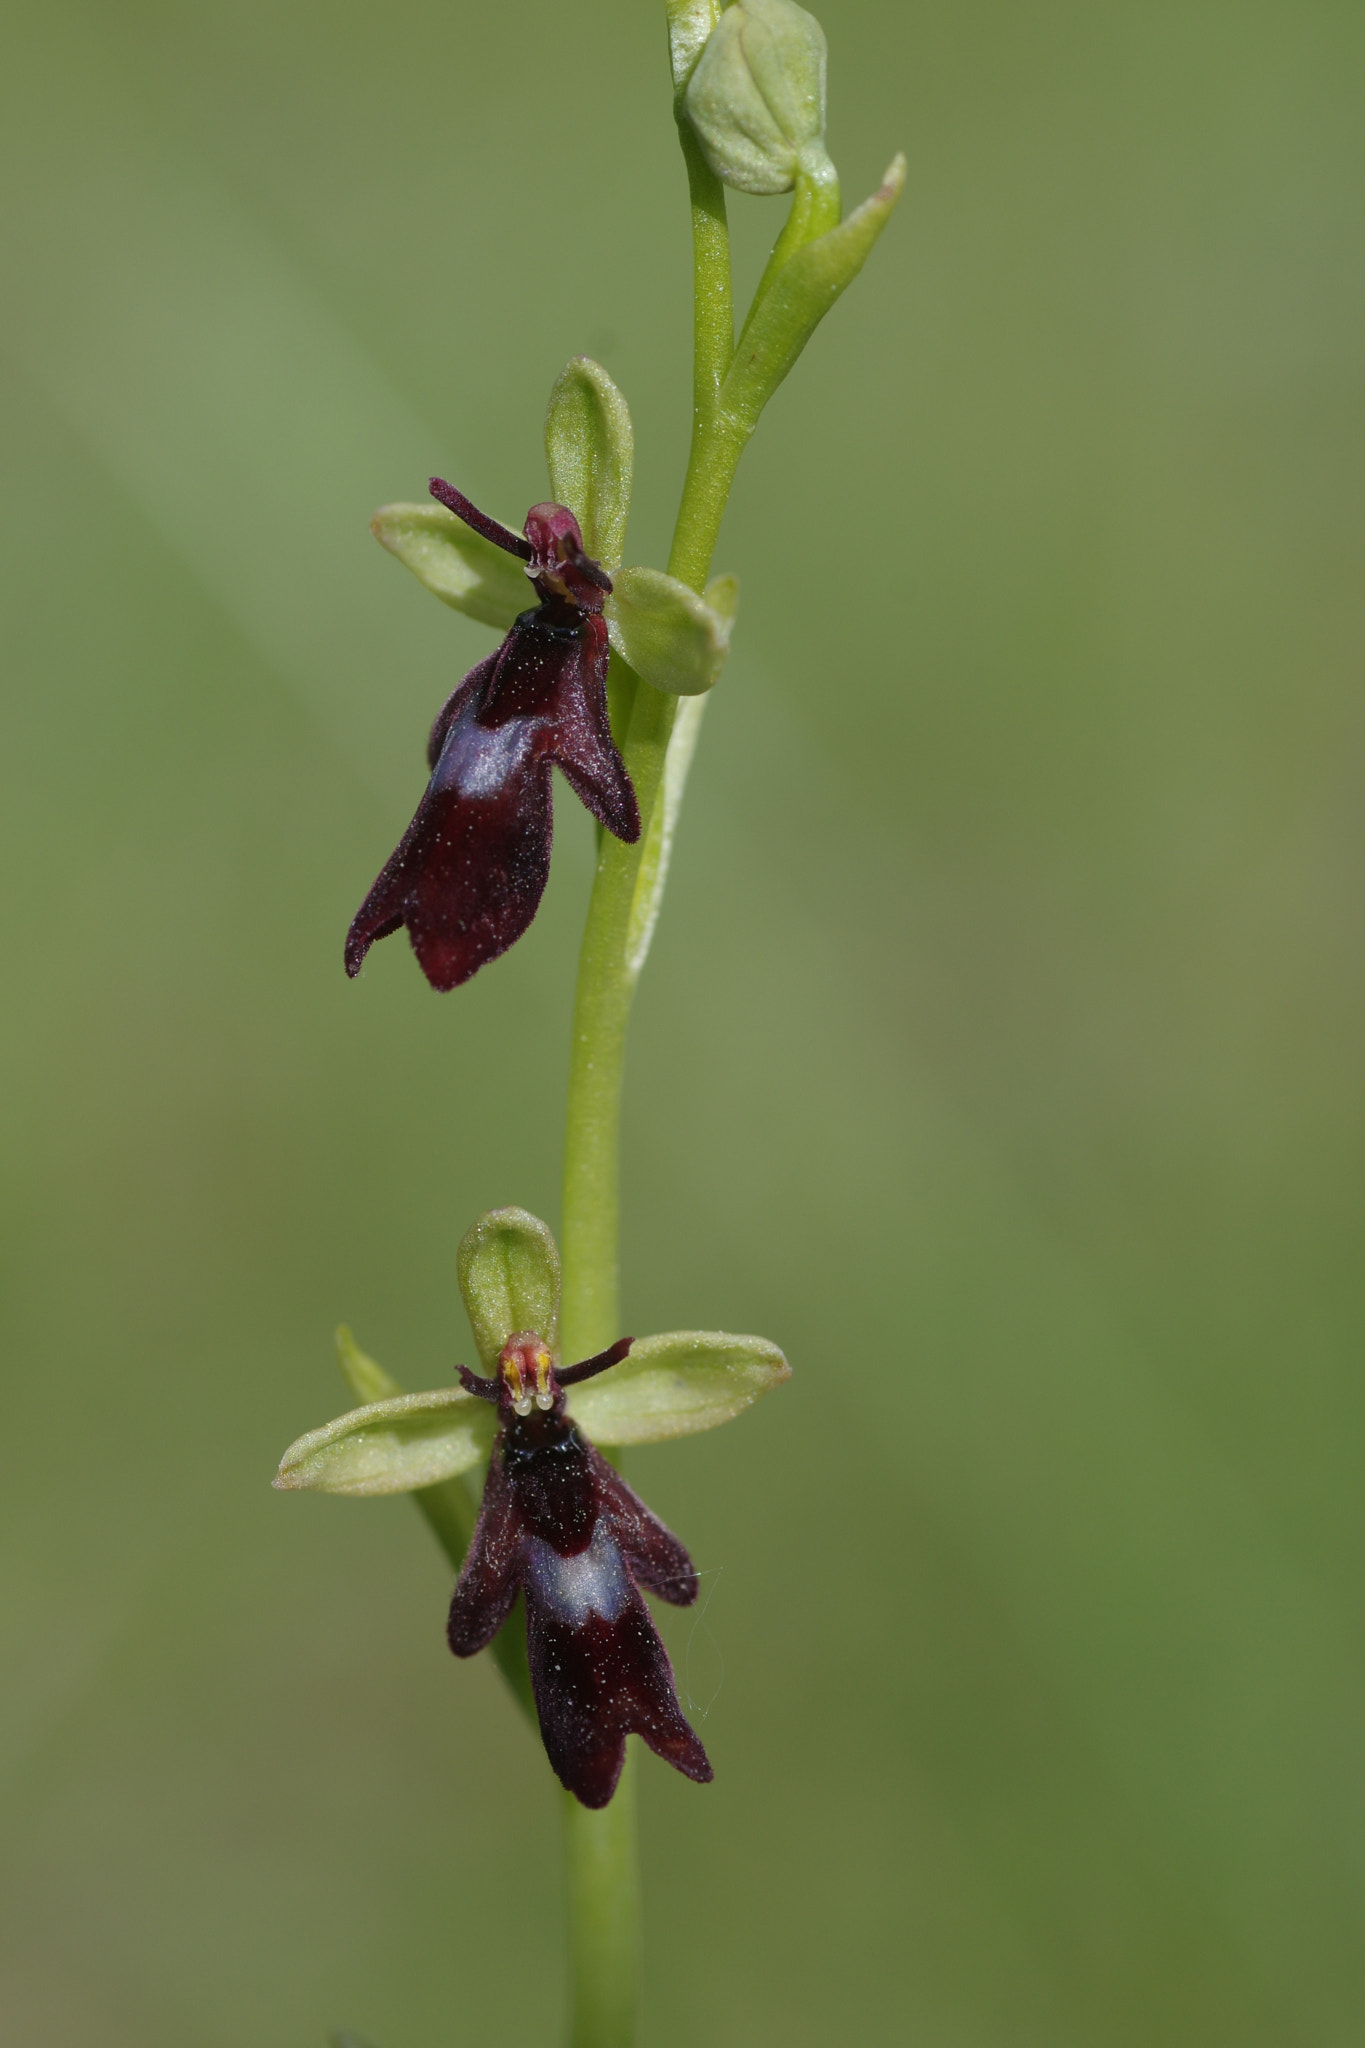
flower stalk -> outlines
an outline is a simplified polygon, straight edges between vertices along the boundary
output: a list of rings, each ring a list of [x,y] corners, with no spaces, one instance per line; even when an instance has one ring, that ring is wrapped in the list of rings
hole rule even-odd
[[[485,1374],[459,1367],[459,1384],[410,1395],[339,1331],[341,1367],[361,1406],[296,1440],[274,1484],[357,1496],[409,1491],[458,1574],[447,1637],[457,1658],[491,1649],[564,1787],[572,2048],[634,2048],[640,1917],[632,1732],[687,1777],[706,1783],[712,1766],[678,1704],[671,1668],[640,1591],[686,1606],[697,1594],[689,1555],[621,1479],[601,1450],[699,1432],[734,1418],[791,1370],[767,1340],[702,1331],[622,1338],[619,1283],[620,1127],[627,1035],[634,992],[657,918],[674,824],[706,697],[724,660],[737,602],[734,578],[707,579],[737,465],[764,407],[881,232],[904,180],[903,158],[846,221],[824,140],[825,44],[818,22],[788,0],[666,0],[677,126],[688,180],[693,256],[693,416],[688,462],[666,571],[621,565],[634,455],[628,406],[604,370],[579,356],[552,391],[545,436],[553,500],[531,508],[520,536],[436,478],[432,505],[390,504],[374,516],[374,534],[442,601],[506,634],[449,698],[429,736],[430,783],[414,820],[356,916],[347,945],[347,971],[357,973],[371,944],[404,926],[431,986],[449,991],[515,942],[535,914],[551,858],[550,767],[557,766],[602,826],[575,990],[563,1168],[562,1257],[547,1226],[520,1208],[488,1212],[463,1237],[458,1280]],[[736,344],[726,187],[793,198]]]
[[[640,807],[642,838],[629,846],[603,833],[579,959],[566,1122],[562,1216],[565,1355],[584,1356],[607,1343],[619,1327],[620,1123],[628,1023],[641,960],[631,957],[632,910],[662,791],[667,753],[677,714],[677,700],[632,679],[612,700],[628,718],[622,752]],[[566,1795],[564,1803],[571,2011],[570,2048],[633,2048],[638,1997],[639,1939],[639,1867],[634,1760],[629,1758],[615,1800],[593,1812]],[[690,455],[668,564],[669,572],[700,593],[705,585],[743,442],[718,430],[719,395],[734,352],[732,275],[725,195],[679,105],[679,131],[689,183],[693,250],[694,404]]]

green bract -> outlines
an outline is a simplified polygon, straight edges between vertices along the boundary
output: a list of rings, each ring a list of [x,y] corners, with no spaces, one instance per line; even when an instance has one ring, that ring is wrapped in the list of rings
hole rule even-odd
[[[623,395],[602,367],[584,355],[571,360],[553,387],[547,411],[545,439],[552,498],[575,512],[587,553],[614,575],[622,559],[633,475],[633,433],[629,410]]]
[[[476,533],[441,505],[397,503],[380,508],[371,519],[371,529],[384,547],[406,565],[426,587],[453,608],[502,632],[536,599],[519,561]]]
[[[400,1384],[372,1359],[358,1349],[350,1328],[342,1324],[334,1333],[339,1366],[359,1403],[366,1404],[392,1399],[405,1392]]]
[[[428,1487],[472,1468],[488,1456],[497,1420],[491,1409],[458,1386],[374,1402],[350,1412],[298,1439],[285,1454],[273,1485],[282,1490],[307,1490],[370,1497]]]
[[[708,700],[703,694],[684,698],[679,705],[664,764],[662,783],[652,814],[636,877],[631,906],[624,962],[625,969],[632,982],[638,978],[647,957],[660,910],[682,798],[695,751],[700,725]],[[718,579],[732,585],[734,578]]]
[[[750,194],[771,195],[791,190],[801,169],[817,183],[835,179],[824,145],[826,45],[821,25],[793,0],[736,0],[723,12],[692,71],[683,104],[711,168],[724,183]]]
[[[560,1260],[555,1240],[547,1225],[522,1209],[511,1207],[486,1213],[465,1233],[456,1256],[460,1291],[485,1372],[496,1373],[498,1358],[509,1337],[518,1332],[536,1331],[552,1354],[557,1356],[560,1294]]]
[[[817,325],[861,268],[900,195],[906,175],[906,159],[899,153],[890,165],[878,190],[837,226],[807,242],[779,266],[771,264],[719,393],[719,411],[743,437],[752,432],[766,402],[792,367]]]

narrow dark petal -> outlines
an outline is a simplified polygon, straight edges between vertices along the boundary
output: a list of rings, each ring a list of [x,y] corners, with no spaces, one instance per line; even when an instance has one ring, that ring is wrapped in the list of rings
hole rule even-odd
[[[688,1606],[695,1602],[700,1585],[690,1557],[684,1546],[652,1512],[595,1447],[590,1447],[590,1457],[598,1487],[600,1509],[636,1583],[676,1606]]]
[[[456,1373],[464,1389],[477,1397],[497,1404],[500,1393],[500,1381],[496,1378],[489,1378],[476,1374],[469,1368],[461,1364],[456,1367]]]
[[[529,1545],[526,1591],[528,1658],[542,1736],[551,1765],[562,1782],[585,1806],[600,1807],[608,1803],[619,1779],[627,1734],[639,1733],[653,1751],[698,1783],[710,1781],[712,1770],[703,1747],[680,1712],[666,1653],[618,1552],[600,1530],[589,1550],[572,1559],[556,1559],[546,1546]]]
[[[508,1615],[519,1589],[521,1574],[521,1524],[512,1490],[505,1476],[499,1454],[495,1451],[488,1469],[479,1517],[450,1607],[447,1635],[450,1648],[458,1657],[472,1657],[491,1642]]]
[[[624,1337],[602,1352],[587,1360],[556,1372],[556,1377],[561,1387],[580,1383],[623,1361],[628,1354],[634,1341],[634,1337]]]
[[[478,510],[462,493],[441,478],[430,478],[429,493],[473,529],[498,547],[528,562],[533,559],[534,549],[529,541]]]

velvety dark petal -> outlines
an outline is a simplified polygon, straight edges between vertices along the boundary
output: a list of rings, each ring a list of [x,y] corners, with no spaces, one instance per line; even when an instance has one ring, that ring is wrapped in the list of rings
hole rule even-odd
[[[495,686],[502,653],[481,664],[466,678],[436,721],[445,733],[434,773],[415,818],[357,914],[346,942],[347,973],[356,974],[371,943],[404,924],[427,979],[439,990],[452,989],[515,942],[532,922],[548,877],[552,830],[549,763],[532,720],[518,719],[491,726],[485,723],[487,701]]]
[[[617,1340],[603,1351],[570,1367],[557,1369],[556,1378],[560,1388],[579,1384],[621,1363],[629,1354],[636,1339],[628,1336]]]
[[[528,1440],[526,1431],[510,1431],[504,1442],[504,1462],[525,1530],[566,1558],[583,1551],[592,1538],[602,1504],[594,1454],[571,1427],[551,1421],[545,1424],[543,1441]]]
[[[542,1736],[551,1765],[563,1784],[589,1808],[608,1803],[619,1779],[627,1734],[639,1733],[653,1751],[696,1782],[708,1782],[713,1775],[704,1748],[680,1712],[667,1656],[620,1552],[603,1523],[589,1547],[567,1559],[532,1537],[525,1549],[528,1658]]]
[[[639,838],[640,820],[634,791],[610,731],[605,688],[609,649],[605,622],[600,614],[569,613],[572,625],[557,624],[549,606],[518,621],[504,645],[483,716],[490,722],[519,718],[535,719],[539,728],[538,743],[561,770],[582,802],[604,826],[628,844]]]
[[[429,769],[434,771],[454,719],[473,705],[476,710],[481,705],[494,677],[501,652],[501,648],[479,663],[469,672],[447,699],[432,724],[427,742],[427,760]]]
[[[532,561],[534,550],[529,541],[480,511],[462,492],[441,478],[431,478],[428,483],[431,495],[477,532],[500,548],[528,562]]]
[[[513,944],[532,922],[548,877],[552,830],[548,765],[530,762],[515,776],[502,772],[507,748],[489,747],[500,780],[488,775],[494,794],[480,799],[437,788],[435,779],[406,834],[361,907],[347,937],[346,972],[356,975],[371,944],[405,924],[428,982],[441,992],[454,988]]]
[[[488,1645],[504,1622],[519,1590],[521,1574],[521,1528],[511,1488],[507,1482],[499,1454],[495,1450],[488,1469],[479,1517],[450,1607],[447,1633],[450,1649],[459,1657],[470,1657]]]
[[[636,1582],[673,1605],[688,1606],[696,1600],[699,1582],[688,1551],[625,1482],[599,1451],[589,1448],[602,1512]]]

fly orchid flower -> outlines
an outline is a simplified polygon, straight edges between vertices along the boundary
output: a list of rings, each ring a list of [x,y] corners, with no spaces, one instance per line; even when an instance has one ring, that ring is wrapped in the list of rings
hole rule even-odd
[[[602,607],[612,579],[584,550],[579,524],[566,506],[547,502],[530,508],[521,537],[479,511],[454,487],[435,477],[431,495],[494,546],[522,559],[540,602],[517,617],[499,650],[475,666],[448,699],[432,726],[427,748],[431,779],[414,819],[363,902],[346,938],[345,965],[356,976],[372,943],[404,925],[430,985],[443,992],[457,986],[519,938],[535,916],[548,876],[552,840],[551,767],[556,764],[599,822],[627,844],[639,839],[640,819],[635,794],[611,733],[605,700],[609,644]]]
[[[499,1422],[474,1535],[452,1600],[446,1634],[453,1654],[468,1658],[487,1646],[506,1619],[518,1592],[524,1593],[529,1671],[541,1734],[552,1769],[586,1807],[603,1807],[617,1787],[629,1732],[639,1733],[653,1752],[698,1783],[714,1775],[704,1748],[680,1711],[667,1654],[641,1597],[641,1586],[677,1606],[694,1602],[699,1584],[688,1553],[567,1417],[565,1391],[623,1361],[634,1340],[622,1339],[600,1355],[556,1373],[551,1355],[536,1332],[513,1334],[501,1351],[497,1378],[484,1378],[461,1366],[459,1378],[467,1392],[497,1405]]]
[[[531,507],[521,535],[480,510],[440,477],[430,482],[438,506],[390,505],[377,512],[371,526],[382,543],[450,606],[505,632],[502,645],[470,670],[434,720],[427,745],[430,780],[412,822],[360,907],[346,940],[345,965],[354,978],[373,943],[403,926],[431,986],[451,990],[510,947],[532,923],[548,878],[552,836],[551,769],[557,767],[598,822],[628,845],[639,839],[641,824],[635,793],[611,730],[606,690],[610,654],[634,676],[669,694],[700,696],[715,681],[727,650],[736,599],[734,578],[717,578],[702,597],[660,570],[619,566],[631,485],[632,434],[626,401],[600,367],[583,357],[571,363],[554,387],[547,424],[547,453],[554,499]],[[526,577],[539,601],[526,609]]]
[[[276,1487],[361,1495],[413,1491],[432,1516],[462,1521],[463,1562],[450,1607],[447,1634],[455,1655],[469,1658],[495,1641],[522,1594],[531,1694],[548,1759],[563,1784],[587,1807],[605,1806],[616,1789],[630,1733],[689,1778],[706,1783],[713,1775],[706,1751],[679,1708],[671,1666],[641,1592],[683,1607],[695,1601],[699,1581],[687,1551],[616,1472],[593,1440],[621,1447],[704,1431],[738,1415],[791,1371],[778,1347],[758,1338],[693,1331],[618,1342],[593,1358],[564,1368],[556,1364],[559,1305],[559,1256],[547,1226],[519,1209],[481,1217],[459,1247],[459,1281],[486,1375],[458,1367],[459,1385],[408,1396],[339,1332],[343,1371],[367,1403],[297,1441],[281,1461]],[[459,1477],[487,1462],[477,1522]]]

